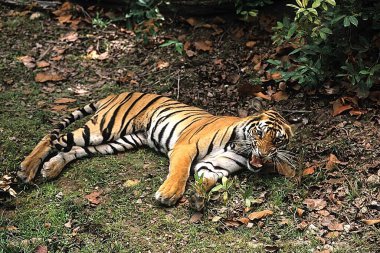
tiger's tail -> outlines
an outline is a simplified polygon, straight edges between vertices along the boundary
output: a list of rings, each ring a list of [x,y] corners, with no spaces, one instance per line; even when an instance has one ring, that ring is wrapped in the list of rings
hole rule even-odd
[[[50,144],[60,151],[65,147],[60,144],[59,141],[59,137],[62,130],[63,130],[71,124],[76,121],[83,118],[96,112],[99,106],[99,102],[94,102],[96,103],[91,103],[73,112],[68,116],[64,118],[58,123],[54,129],[50,134]]]

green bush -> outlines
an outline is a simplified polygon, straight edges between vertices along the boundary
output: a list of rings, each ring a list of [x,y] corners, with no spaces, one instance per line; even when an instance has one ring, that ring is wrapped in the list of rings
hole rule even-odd
[[[333,0],[317,0],[313,1],[303,0],[296,0],[294,4],[287,4],[295,10],[295,16],[292,22],[287,16],[273,28],[274,34],[272,38],[275,45],[280,46],[289,45],[294,49],[289,55],[289,62],[283,62],[276,60],[267,61],[273,65],[273,71],[280,71],[284,81],[295,81],[302,85],[316,86],[327,80],[348,81],[359,88],[363,92],[368,91],[374,83],[375,77],[379,72],[380,68],[379,62],[379,47],[375,40],[380,28],[380,3],[376,0],[342,0],[337,3]]]

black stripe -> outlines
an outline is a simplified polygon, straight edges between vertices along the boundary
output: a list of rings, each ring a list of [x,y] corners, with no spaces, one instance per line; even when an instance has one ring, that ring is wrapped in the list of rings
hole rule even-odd
[[[198,133],[204,129],[206,127],[211,124],[220,119],[221,118],[217,117],[215,119],[205,124],[192,134],[193,135],[189,138],[188,143],[190,143],[191,139]]]
[[[195,155],[191,164],[190,168],[194,168],[194,166],[197,162],[198,157],[200,152],[199,149],[198,145],[199,139],[196,144],[196,155]]]
[[[95,112],[97,110],[94,104],[95,103],[90,103],[92,104],[89,104],[90,109],[91,107],[92,112]]]
[[[124,137],[121,137],[122,140],[133,147],[134,148],[137,146],[133,143],[132,143],[129,141],[123,136]]]
[[[123,127],[126,117],[126,113],[124,116],[122,120],[121,128],[123,128],[123,129],[120,135],[121,136],[125,135],[126,132],[130,123],[133,122],[131,121],[140,115],[140,114],[146,110],[151,106],[157,101],[162,98],[162,96],[158,96],[154,98],[149,102],[134,116],[128,121],[125,127]]]
[[[75,144],[73,136],[73,135],[71,132],[66,134],[67,138],[67,146],[62,150],[65,152],[67,152],[71,150],[71,149]]]
[[[86,125],[83,127],[84,129],[82,133],[82,136],[84,140],[85,146],[89,146],[90,140],[90,130],[88,126]]]
[[[113,154],[116,154],[120,152],[110,143],[109,145],[112,149],[113,150]]]
[[[212,152],[214,145],[214,143],[213,143],[216,137],[220,130],[218,130],[214,135],[208,147],[206,154],[206,156]]]
[[[173,107],[170,106],[174,105],[181,104],[181,103],[174,100],[169,99],[169,100],[163,102],[163,104],[162,104],[156,108],[156,112],[157,111],[161,108],[164,107],[168,107],[163,110],[164,111],[165,111]],[[150,118],[146,128],[147,132],[149,130],[152,123],[153,118],[154,118],[158,117],[162,112],[161,110],[155,117],[153,117],[153,114]],[[168,105],[164,104],[167,102],[173,102],[173,101],[176,103],[172,103]]]
[[[93,153],[87,148],[89,147],[82,147],[85,152],[89,155],[93,155]]]
[[[115,120],[118,115],[118,111],[122,108],[124,104],[130,100],[133,94],[134,93],[130,93],[124,98],[122,102],[118,103],[117,107],[113,112],[111,117],[108,123],[106,128],[102,131],[103,141],[102,143],[108,141],[111,135],[113,126],[114,126]],[[135,100],[125,114],[124,116],[125,118],[128,113],[128,111],[146,94],[143,94]],[[104,123],[103,119],[105,119],[107,114],[110,112],[111,108],[110,108],[104,116],[103,115],[102,123]],[[102,130],[102,125],[100,127]]]
[[[102,119],[100,123],[100,129],[103,129],[104,127],[104,126],[106,119],[107,114],[115,107],[120,105],[122,103],[118,103],[113,105],[109,108],[108,108],[108,107],[109,104],[106,105],[108,106],[104,107],[104,109],[108,109],[103,115]],[[127,101],[130,99],[133,94],[134,93],[130,93],[126,96],[125,96],[122,102],[126,101],[127,98]],[[116,98],[120,96],[117,96],[110,100],[112,100],[112,101],[116,99]],[[103,110],[103,105],[100,110],[99,108],[99,113],[102,109]]]
[[[227,150],[227,146],[235,139],[236,133],[236,127],[237,129],[236,125],[233,129],[229,139],[226,143],[224,148],[225,152]]]
[[[170,141],[173,135],[175,130],[180,123],[190,118],[190,117],[194,117],[196,115],[191,115],[189,116],[188,116],[182,119],[175,124],[171,130],[165,144],[165,148],[166,147],[168,151],[169,149],[169,147]],[[187,129],[188,125],[187,127],[184,128]]]

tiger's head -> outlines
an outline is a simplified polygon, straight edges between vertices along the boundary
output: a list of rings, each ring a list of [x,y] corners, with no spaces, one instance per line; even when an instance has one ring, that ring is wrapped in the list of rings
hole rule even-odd
[[[244,147],[244,152],[248,157],[247,165],[248,169],[255,172],[259,171],[265,162],[272,161],[275,165],[280,163],[281,164],[285,163],[294,166],[294,155],[285,149],[290,139],[293,135],[292,129],[288,122],[277,112],[272,110],[268,110],[259,115],[250,117],[249,123],[245,126],[244,134],[245,138],[242,142]]]

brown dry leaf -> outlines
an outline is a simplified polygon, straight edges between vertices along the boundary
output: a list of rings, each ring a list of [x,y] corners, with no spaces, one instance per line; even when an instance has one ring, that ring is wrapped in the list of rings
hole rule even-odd
[[[296,175],[296,171],[289,164],[281,163],[277,163],[276,165],[276,169],[279,174],[283,175],[288,178],[291,178],[295,176]]]
[[[125,187],[130,188],[128,187],[133,187],[140,183],[140,180],[136,179],[131,179],[133,180],[128,180],[122,185]]]
[[[95,191],[87,195],[85,195],[85,197],[91,204],[96,205],[100,204],[101,201],[100,196],[101,192],[97,191]]]
[[[194,27],[195,26],[199,24],[199,21],[196,19],[192,17],[191,17],[187,19],[186,18],[186,22],[190,25]]]
[[[313,174],[315,171],[315,167],[313,166],[305,169],[304,168],[302,175],[304,176]]]
[[[306,205],[309,210],[321,210],[326,207],[327,203],[325,200],[321,199],[305,199],[303,203],[304,204]]]
[[[44,245],[40,245],[35,249],[34,253],[48,253],[48,247]]]
[[[207,40],[205,41],[200,41],[194,42],[194,45],[197,50],[206,51],[204,52],[211,51],[212,51],[212,42]]]
[[[63,3],[57,10],[53,11],[53,14],[57,16],[61,16],[63,14],[67,12],[70,12],[71,11],[73,7],[72,3],[71,3],[67,1]]]
[[[68,23],[72,22],[71,21],[72,15],[70,14],[66,14],[68,15],[64,15],[60,16],[57,18],[59,23],[63,25],[63,24]]]
[[[158,60],[157,65],[157,69],[161,70],[162,69],[169,67],[169,62],[164,61],[162,60]]]
[[[298,229],[303,231],[304,230],[308,227],[308,223],[304,220],[302,222],[297,225],[297,227]]]
[[[64,57],[62,55],[58,55],[53,57],[52,56],[51,60],[55,61],[59,61]]]
[[[51,108],[54,112],[55,111],[58,112],[67,110],[67,105],[56,105]]]
[[[90,51],[84,58],[86,59],[95,60],[104,60],[108,58],[108,53],[107,51],[103,53],[99,54],[98,54],[96,50],[94,50]]]
[[[233,220],[225,220],[224,222],[227,227],[230,227],[235,228],[241,226],[241,223],[237,221]]]
[[[349,111],[349,114],[352,116],[360,116],[365,114],[368,112],[365,110],[357,109],[353,109]]]
[[[339,237],[340,233],[336,231],[332,231],[334,232],[328,232],[325,236],[326,238],[330,238],[331,239]]]
[[[282,77],[281,73],[279,72],[275,72],[271,74],[271,79],[276,80],[283,78]]]
[[[203,213],[199,212],[195,212],[197,213],[194,213],[191,217],[189,221],[191,222],[189,223],[196,223],[200,222],[201,218],[203,217]]]
[[[245,46],[248,48],[252,48],[258,43],[254,41],[249,41],[247,42],[246,42]]]
[[[42,60],[44,61],[39,61],[36,63],[38,68],[44,68],[50,66],[50,63],[46,61]]]
[[[212,222],[217,222],[223,217],[219,216],[215,216],[212,218]]]
[[[30,69],[34,68],[36,66],[34,62],[35,62],[35,59],[33,57],[29,56],[21,56],[16,58],[23,63],[23,65]]]
[[[327,225],[329,226],[327,226],[330,231],[342,231],[344,230],[343,223],[333,222],[329,224]]]
[[[41,72],[40,72],[36,74],[35,79],[36,82],[40,82],[41,83],[49,81],[60,81],[65,79],[57,73]]]
[[[76,102],[78,100],[71,98],[61,98],[57,99],[53,102],[56,104],[64,104]]]
[[[365,223],[367,225],[374,225],[380,223],[380,219],[373,219],[369,220],[362,220],[364,224]]]
[[[337,164],[346,165],[349,163],[347,162],[343,162],[338,160],[338,159],[334,154],[330,154],[327,162],[325,167],[326,167],[327,170],[330,170],[334,168]]]
[[[268,100],[272,100],[271,96],[265,94],[261,92],[256,92],[258,93],[254,93],[254,96],[262,98]]]
[[[269,210],[262,210],[264,211],[253,212],[247,216],[251,220],[255,220],[264,218],[273,214],[273,211]]]
[[[341,101],[341,99],[338,99],[333,102],[333,107],[332,116],[336,116],[344,112],[345,111],[349,110],[353,108],[351,105],[343,105]]]
[[[279,101],[286,100],[290,97],[289,96],[286,92],[282,91],[279,91],[277,92],[271,96],[274,101],[278,102]]]
[[[305,211],[303,209],[299,208],[298,209],[297,207],[296,212],[298,216],[298,217],[302,217],[302,215],[303,215]]]
[[[61,36],[59,40],[62,41],[73,42],[77,40],[78,40],[78,33],[76,32],[70,32],[66,34]]]
[[[248,224],[250,221],[250,219],[245,217],[241,217],[243,218],[239,218],[238,221],[244,224]]]

